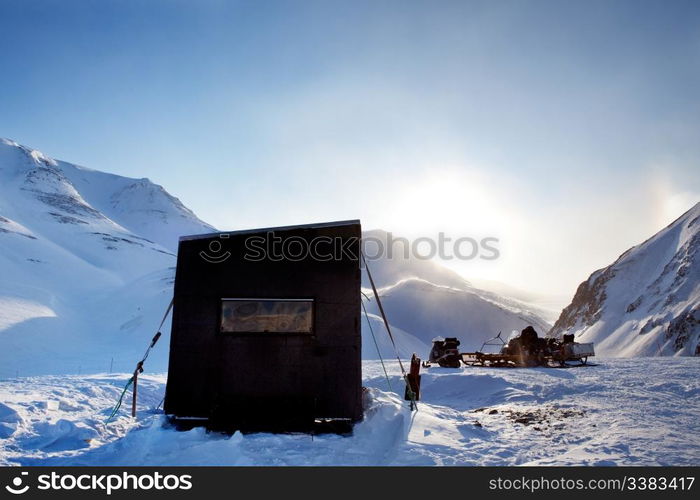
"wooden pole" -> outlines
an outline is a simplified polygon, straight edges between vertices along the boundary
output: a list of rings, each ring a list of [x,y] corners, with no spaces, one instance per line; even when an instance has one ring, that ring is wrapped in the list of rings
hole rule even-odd
[[[133,379],[133,387],[132,408],[132,418],[136,418],[136,413],[137,391],[137,382],[139,370],[137,368],[134,373]]]
[[[413,402],[420,400],[420,362],[421,360],[414,353],[411,359],[410,370],[406,378],[410,387],[407,386],[405,395],[405,399],[411,401],[411,407],[413,410]],[[412,393],[409,392],[409,388]]]

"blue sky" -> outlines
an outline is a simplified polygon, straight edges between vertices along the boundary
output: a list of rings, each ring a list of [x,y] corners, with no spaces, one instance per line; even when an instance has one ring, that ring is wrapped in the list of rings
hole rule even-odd
[[[700,1],[462,1],[458,2],[208,1],[0,1],[0,134],[66,161],[128,176],[147,177],[165,186],[205,220],[224,230],[360,217],[367,228],[380,227],[413,237],[443,230],[451,234],[500,237],[501,260],[451,264],[467,276],[498,280],[543,292],[572,294],[577,283],[675,218],[700,198]]]

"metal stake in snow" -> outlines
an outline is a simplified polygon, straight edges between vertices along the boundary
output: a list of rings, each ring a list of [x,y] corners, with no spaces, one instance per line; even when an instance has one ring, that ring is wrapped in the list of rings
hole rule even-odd
[[[150,353],[151,349],[154,347],[161,336],[161,329],[173,307],[174,297],[170,302],[170,303],[161,321],[156,333],[152,339],[141,360],[137,363],[136,368],[131,378],[127,382],[116,404],[106,422],[108,423],[117,413],[121,406],[125,394],[129,387],[133,384],[132,406],[131,414],[133,418],[136,416],[137,390],[137,385],[138,375],[143,372],[143,366]]]

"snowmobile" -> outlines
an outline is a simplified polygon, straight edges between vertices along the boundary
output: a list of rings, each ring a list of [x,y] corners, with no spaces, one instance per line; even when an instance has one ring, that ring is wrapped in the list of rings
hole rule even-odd
[[[428,361],[423,363],[423,367],[429,367],[434,363],[438,364],[440,367],[453,368],[459,368],[461,365],[461,357],[458,349],[460,342],[457,338],[453,337],[444,338],[440,337],[437,337],[432,340],[433,344],[432,348],[430,352]]]
[[[485,342],[480,351],[463,353],[460,354],[461,361],[467,366],[510,367],[533,367],[537,366],[550,367],[569,367],[586,365],[589,357],[595,355],[592,343],[578,343],[574,341],[574,335],[564,335],[562,340],[551,338],[540,338],[532,326],[528,326],[518,335],[516,331],[507,342],[503,341],[499,335]],[[500,340],[502,344],[498,353],[485,353],[485,346],[496,346]],[[578,365],[572,365],[568,362],[578,362]]]

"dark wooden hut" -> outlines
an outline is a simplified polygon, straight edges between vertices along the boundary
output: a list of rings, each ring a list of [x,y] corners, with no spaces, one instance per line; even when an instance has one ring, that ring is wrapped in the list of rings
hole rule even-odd
[[[360,221],[338,222],[187,236],[179,240],[165,412],[180,420],[207,420],[210,426],[246,430],[306,430],[320,420],[355,422],[362,418],[360,300]]]

